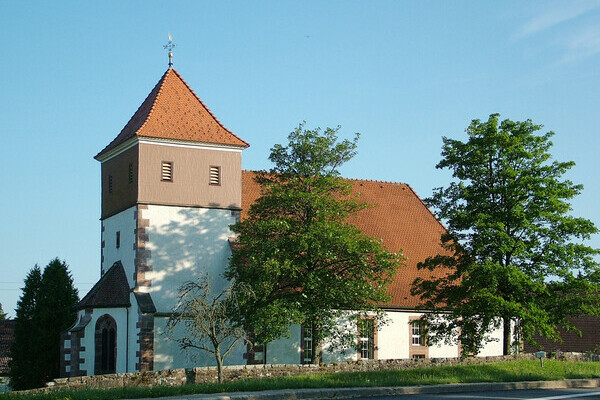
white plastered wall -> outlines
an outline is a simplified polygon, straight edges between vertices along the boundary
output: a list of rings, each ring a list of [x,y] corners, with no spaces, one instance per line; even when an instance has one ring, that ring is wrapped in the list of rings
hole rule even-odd
[[[267,352],[266,357],[266,363],[271,364],[301,364],[301,345],[300,340],[301,336],[300,325],[291,325],[289,332],[289,337],[284,337],[268,343],[266,347]]]
[[[155,317],[154,322],[154,369],[159,370],[179,368],[189,368],[197,366],[216,366],[216,361],[213,354],[205,351],[200,351],[193,349],[187,351],[180,349],[178,343],[170,339],[171,336],[176,338],[183,337],[185,330],[182,324],[175,328],[174,332],[167,336],[166,331],[168,317]],[[239,341],[229,355],[225,360],[224,365],[245,365],[246,361],[243,356],[246,351],[246,346],[244,341]]]
[[[499,328],[495,330],[488,336],[490,340],[484,344],[481,350],[477,355],[481,357],[503,355],[503,325],[501,322]]]
[[[135,252],[134,248],[135,236],[136,222],[134,218],[137,207],[136,205],[125,210],[102,221],[104,229],[102,233],[102,240],[104,244],[103,252],[102,273],[106,272],[116,261],[121,261],[128,281],[130,289],[135,286],[133,281]],[[116,248],[116,232],[120,231],[120,247]]]
[[[149,237],[145,248],[151,252],[148,262],[152,270],[145,273],[145,278],[151,281],[151,287],[139,289],[150,292],[158,313],[170,313],[177,302],[179,286],[186,281],[195,280],[203,273],[209,276],[212,284],[211,291],[217,293],[229,284],[222,276],[228,263],[231,252],[228,240],[232,235],[228,226],[236,222],[231,210],[149,205],[148,209],[142,210],[142,219],[149,219],[149,227],[145,229]]]

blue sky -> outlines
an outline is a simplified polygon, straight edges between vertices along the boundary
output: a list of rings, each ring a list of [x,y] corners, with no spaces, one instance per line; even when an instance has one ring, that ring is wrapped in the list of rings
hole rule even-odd
[[[25,275],[36,263],[44,267],[56,255],[68,262],[82,297],[100,274],[100,165],[92,157],[119,133],[167,68],[165,45],[169,31],[174,36],[174,66],[224,125],[251,144],[242,157],[244,169],[267,169],[269,149],[276,143],[284,143],[288,133],[305,119],[309,128],[341,125],[343,137],[360,131],[359,155],[342,169],[345,177],[407,182],[423,197],[429,196],[433,188],[449,183],[449,173],[437,170],[443,136],[465,139],[464,130],[473,118],[485,119],[493,112],[514,120],[531,119],[556,133],[552,153],[557,160],[577,162],[567,177],[586,187],[573,204],[573,215],[587,217],[600,227],[598,174],[600,141],[598,131],[600,80],[600,1],[451,1],[213,1],[118,1],[0,1],[0,35],[4,41],[0,69],[0,158],[3,172],[0,202],[0,303],[12,317]],[[590,244],[600,248],[600,236],[595,236]]]

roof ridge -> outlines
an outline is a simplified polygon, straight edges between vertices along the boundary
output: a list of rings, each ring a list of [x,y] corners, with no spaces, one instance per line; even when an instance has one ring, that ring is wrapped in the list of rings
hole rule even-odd
[[[396,185],[403,185],[411,187],[406,183],[404,182],[389,181],[381,180],[368,179],[352,178],[347,178],[342,176],[341,178],[347,181],[367,182],[376,183],[382,183]],[[252,170],[242,169],[243,172],[247,172],[256,173],[265,171],[267,170]]]
[[[223,124],[213,113],[206,105],[190,86],[189,86],[185,80],[174,68],[170,68],[167,72],[169,71],[173,71],[186,87],[194,96],[197,100],[211,116],[219,125],[229,133],[244,143],[249,147],[249,143],[242,139],[227,128]],[[159,93],[160,95],[160,90],[157,96],[157,98]]]
[[[144,100],[139,106],[129,119],[128,121],[115,138],[98,153],[94,157],[96,160],[102,154],[108,150],[108,149],[113,148],[125,142],[131,138],[127,136],[123,137],[121,136],[127,129],[130,124],[134,123],[134,117],[140,113],[145,105],[147,100],[151,99],[152,101],[151,106],[146,115],[144,119],[142,124],[136,129],[133,136],[146,124],[150,115],[154,108],[158,95],[158,93],[164,83],[168,70],[162,75],[162,76]],[[152,100],[151,97],[156,90],[156,93]]]
[[[437,223],[443,228],[445,232],[449,232],[447,228],[445,226],[437,217],[431,210],[427,205],[415,191],[411,186],[407,184],[408,187],[415,196],[427,210],[434,218]]]
[[[151,92],[151,94],[158,85],[158,89],[155,95],[147,115],[144,121],[140,126],[135,132],[135,135],[147,124],[152,114],[155,109],[155,106],[157,102],[165,83],[167,74],[172,69],[167,69],[155,87]],[[143,104],[140,105],[140,109]]]
[[[382,183],[396,185],[402,185],[409,186],[407,183],[403,182],[391,181],[381,180],[371,179],[351,178],[344,178],[342,179],[360,182],[361,182]]]

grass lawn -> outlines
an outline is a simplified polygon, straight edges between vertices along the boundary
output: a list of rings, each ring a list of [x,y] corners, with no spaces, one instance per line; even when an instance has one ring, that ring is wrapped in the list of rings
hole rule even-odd
[[[290,377],[244,380],[221,384],[198,384],[175,387],[136,387],[109,389],[66,390],[56,391],[44,394],[8,394],[0,395],[0,400],[27,399],[62,399],[66,400],[93,399],[121,399],[169,396],[202,393],[210,393],[280,389],[382,386],[406,386],[457,383],[556,380],[582,378],[600,378],[600,362],[574,362],[546,360],[542,369],[538,361],[530,360],[517,361],[472,365],[425,367],[405,370],[318,374]]]

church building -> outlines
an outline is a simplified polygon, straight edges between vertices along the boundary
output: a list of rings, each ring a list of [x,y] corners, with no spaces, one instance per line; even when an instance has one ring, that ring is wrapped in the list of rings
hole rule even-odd
[[[94,157],[101,163],[101,242],[100,279],[79,303],[76,323],[62,336],[61,375],[75,376],[155,370],[211,365],[214,359],[204,354],[193,360],[165,335],[166,323],[178,299],[178,290],[181,284],[205,274],[212,277],[214,291],[229,284],[221,277],[231,255],[229,226],[245,216],[249,207],[260,194],[260,187],[253,180],[254,172],[241,170],[242,151],[250,145],[226,128],[211,112],[171,65],[117,137]],[[351,359],[387,359],[459,356],[459,347],[450,345],[428,346],[417,324],[411,323],[421,315],[415,309],[420,300],[410,294],[410,285],[415,278],[429,272],[417,271],[417,263],[442,251],[439,242],[444,228],[407,184],[362,180],[349,180],[361,200],[375,207],[360,211],[351,221],[367,235],[382,239],[387,250],[394,252],[402,251],[406,259],[406,267],[401,268],[388,288],[392,300],[385,307],[389,322],[369,336],[360,338],[360,350],[342,355],[324,350],[323,362]],[[310,331],[292,325],[290,337],[277,340],[251,352],[242,344],[228,360],[228,364],[269,363],[301,364],[313,361]],[[502,355],[502,342],[489,342],[480,355]]]

